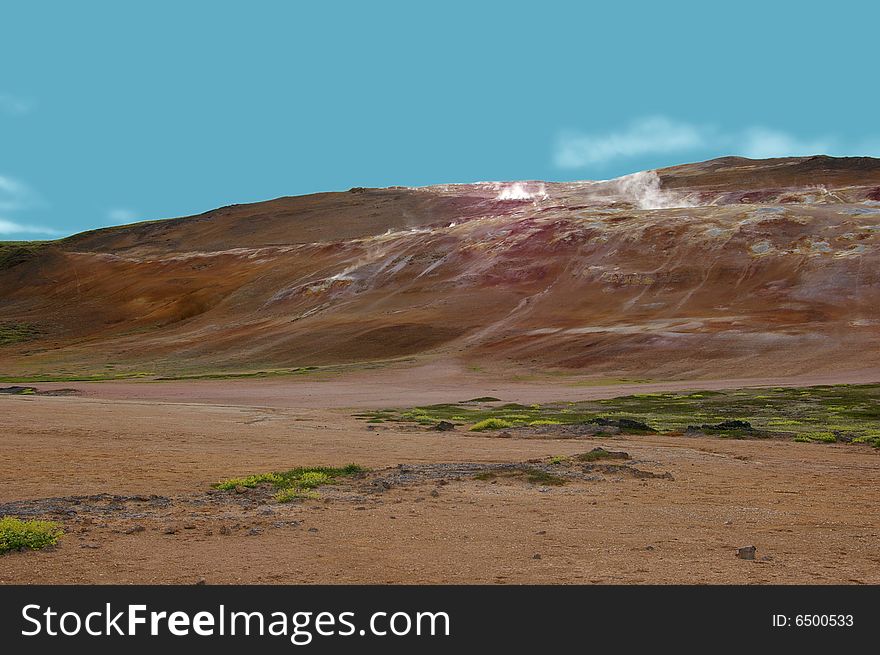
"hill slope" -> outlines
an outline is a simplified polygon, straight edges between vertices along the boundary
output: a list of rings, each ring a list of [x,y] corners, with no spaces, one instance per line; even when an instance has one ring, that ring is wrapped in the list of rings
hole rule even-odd
[[[132,372],[171,374],[360,362],[414,355],[459,359],[502,367],[665,378],[773,375],[869,368],[880,361],[880,159],[814,157],[771,160],[725,158],[599,182],[444,185],[421,188],[358,189],[227,207],[198,216],[92,231],[5,258],[0,252],[0,334],[18,335],[0,341],[0,376]]]

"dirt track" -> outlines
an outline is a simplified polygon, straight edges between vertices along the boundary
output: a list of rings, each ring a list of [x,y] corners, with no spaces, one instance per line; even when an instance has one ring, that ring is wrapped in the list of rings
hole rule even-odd
[[[87,397],[0,397],[0,503],[101,494],[159,496],[170,500],[156,511],[134,511],[143,500],[120,501],[128,511],[82,512],[64,519],[67,534],[53,551],[14,553],[0,557],[0,582],[242,582],[382,582],[831,583],[880,583],[880,527],[874,498],[880,475],[880,452],[860,446],[653,436],[573,440],[524,440],[392,425],[372,431],[339,406],[397,406],[477,395],[469,382],[447,387],[441,373],[436,388],[415,388],[391,397],[388,388],[347,379],[284,386],[283,380],[57,386],[87,388]],[[628,452],[639,470],[672,474],[673,480],[606,474],[556,487],[544,487],[515,479],[483,481],[468,475],[418,479],[373,493],[328,489],[319,499],[290,504],[219,505],[206,491],[220,478],[305,465],[358,463],[380,471],[400,464],[517,462],[587,451],[598,445]],[[606,394],[605,388],[518,384],[480,387],[509,401]],[[737,560],[735,547],[756,544],[757,561]]]

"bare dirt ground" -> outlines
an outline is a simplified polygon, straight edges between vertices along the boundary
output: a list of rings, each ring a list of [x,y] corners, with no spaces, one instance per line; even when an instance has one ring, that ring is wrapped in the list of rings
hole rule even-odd
[[[605,397],[633,392],[627,385],[588,386],[565,383],[486,382],[475,376],[464,380],[449,371],[412,371],[333,377],[150,383],[36,384],[40,389],[71,387],[82,390],[82,397],[0,396],[0,512],[60,519],[67,531],[55,549],[0,556],[1,583],[344,583],[880,583],[880,527],[875,500],[880,474],[880,452],[854,445],[730,440],[702,437],[640,436],[575,439],[522,439],[392,424],[371,430],[344,408],[401,406],[459,400],[486,394],[517,402]],[[310,465],[343,465],[351,461],[373,469],[369,474],[321,489],[319,498],[281,505],[258,489],[241,494],[212,491],[211,484],[222,478]],[[620,468],[573,469],[565,486],[542,486],[517,477],[477,480],[473,474],[501,463],[515,463],[585,452],[599,445],[631,456]],[[728,387],[783,383],[780,379],[637,385],[638,390]],[[736,547],[756,545],[755,561],[735,558]]]

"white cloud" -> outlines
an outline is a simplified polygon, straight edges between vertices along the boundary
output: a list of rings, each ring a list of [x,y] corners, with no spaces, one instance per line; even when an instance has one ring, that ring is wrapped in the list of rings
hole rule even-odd
[[[44,205],[39,195],[24,183],[12,177],[0,175],[0,211],[9,214],[27,210]],[[55,229],[21,222],[4,217],[0,217],[0,235],[21,234],[35,234],[49,236],[56,236],[63,233]]]
[[[822,154],[827,154],[836,148],[833,139],[807,140],[800,140],[784,132],[760,127],[755,127],[745,130],[738,153],[744,156],[757,159],[786,156],[802,156]]]
[[[0,218],[0,235],[21,234],[35,234],[47,236],[58,236],[63,232],[50,228],[19,223]]]
[[[616,161],[651,155],[681,154],[690,153],[697,156],[739,155],[752,158],[765,158],[791,156],[802,156],[847,151],[857,154],[870,154],[864,148],[871,145],[870,152],[876,152],[880,142],[868,143],[844,148],[832,137],[804,139],[782,131],[760,126],[754,126],[731,132],[726,132],[708,125],[697,125],[657,116],[641,119],[618,131],[588,134],[568,131],[561,134],[557,141],[554,161],[559,168],[579,168],[604,165]]]
[[[132,210],[124,208],[115,208],[108,210],[107,215],[108,219],[114,223],[119,224],[125,224],[134,222],[137,218],[137,213]]]
[[[14,178],[2,175],[0,175],[0,211],[8,212],[21,210],[30,208],[39,204],[39,198],[35,192],[22,182]]]
[[[14,115],[21,115],[29,113],[32,107],[32,103],[25,99],[8,94],[0,94],[0,111],[7,114]]]
[[[671,120],[667,118],[658,116],[641,119],[633,123],[624,130],[605,134],[582,134],[570,132],[562,135],[558,141],[555,159],[557,166],[564,168],[574,168],[605,163],[614,160],[652,154],[658,154],[697,149],[706,145],[709,129]]]

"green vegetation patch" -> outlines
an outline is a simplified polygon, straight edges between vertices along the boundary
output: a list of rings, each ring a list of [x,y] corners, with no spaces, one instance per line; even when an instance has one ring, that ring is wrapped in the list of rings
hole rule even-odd
[[[579,454],[574,457],[577,461],[584,462],[594,462],[607,459],[612,460],[625,460],[630,458],[628,454],[622,451],[609,451],[600,447],[598,447],[586,453]]]
[[[54,522],[39,520],[22,520],[15,517],[6,516],[0,519],[0,554],[15,550],[24,549],[36,550],[55,545],[63,533],[60,525]]]
[[[381,420],[385,422],[411,422],[431,427],[442,420],[469,425],[472,431],[578,424],[608,425],[625,434],[646,434],[650,433],[683,434],[691,427],[691,432],[707,434],[723,438],[784,438],[804,441],[864,443],[880,448],[880,384],[859,385],[825,385],[806,387],[747,388],[723,391],[702,391],[671,393],[646,393],[599,400],[525,405],[475,406],[472,402],[439,404],[400,410],[385,409],[375,412],[363,412],[357,415],[362,420]],[[639,424],[648,429],[636,429]]]
[[[282,472],[272,472],[227,479],[212,485],[217,489],[231,491],[243,488],[251,489],[263,485],[270,485],[278,490],[274,495],[276,502],[289,502],[296,499],[313,498],[317,496],[313,490],[323,485],[332,484],[337,478],[353,476],[368,470],[356,464],[349,464],[341,468],[333,467],[301,467]]]
[[[44,241],[0,241],[0,271],[12,268],[31,259],[52,243]]]
[[[474,479],[482,481],[492,481],[501,478],[524,478],[528,483],[547,486],[562,486],[566,484],[566,479],[536,467],[524,465],[518,465],[514,467],[481,472],[475,475]]]
[[[0,323],[0,346],[30,341],[38,338],[39,332],[33,325],[26,323]]]

